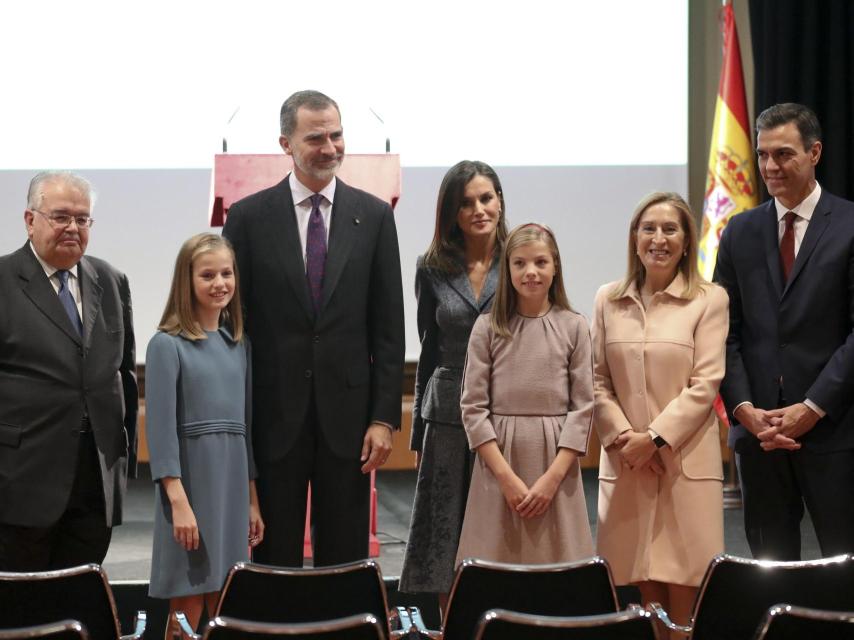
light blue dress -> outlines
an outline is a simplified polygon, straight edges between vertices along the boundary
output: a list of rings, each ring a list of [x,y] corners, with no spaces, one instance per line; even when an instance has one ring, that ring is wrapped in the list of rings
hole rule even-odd
[[[167,598],[220,591],[229,568],[236,562],[248,560],[249,480],[255,477],[249,429],[251,411],[249,350],[247,341],[235,342],[226,329],[206,332],[207,339],[193,341],[159,332],[149,342],[146,359],[146,426],[152,478],[180,477],[199,527],[200,543],[198,550],[186,551],[174,540],[171,506],[160,482],[156,482],[154,533],[149,594],[153,597]]]

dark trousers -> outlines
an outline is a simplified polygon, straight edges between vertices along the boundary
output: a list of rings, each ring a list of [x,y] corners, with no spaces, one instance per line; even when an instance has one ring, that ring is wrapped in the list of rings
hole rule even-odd
[[[743,495],[745,528],[749,546],[754,557],[779,560],[799,560],[801,556],[800,524],[806,507],[813,522],[823,557],[854,552],[854,451],[815,453],[801,449],[797,451],[776,450],[769,452],[762,451],[756,438],[748,437],[739,441],[736,448],[736,458]]]
[[[362,462],[357,459],[344,459],[336,456],[325,441],[312,408],[297,442],[281,461],[258,461],[256,482],[261,512],[265,525],[264,541],[253,552],[253,561],[280,566],[297,567],[303,566],[303,548],[308,484],[311,483],[311,512],[313,559],[314,566],[327,566],[365,559],[369,553],[370,475],[361,473]]]
[[[18,572],[51,570],[71,567],[89,563],[101,564],[105,558],[111,537],[112,529],[106,525],[105,508],[99,461],[93,434],[89,431],[80,435],[77,456],[77,468],[68,504],[60,519],[49,527],[31,527],[0,524],[0,570]]]

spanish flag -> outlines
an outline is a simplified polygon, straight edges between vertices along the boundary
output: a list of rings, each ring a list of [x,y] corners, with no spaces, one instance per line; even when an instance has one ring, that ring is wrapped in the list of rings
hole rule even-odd
[[[722,9],[723,62],[715,111],[703,210],[702,230],[699,248],[699,269],[704,278],[711,280],[715,265],[720,237],[725,226],[732,216],[758,205],[756,176],[744,84],[740,51],[732,4],[728,1]]]

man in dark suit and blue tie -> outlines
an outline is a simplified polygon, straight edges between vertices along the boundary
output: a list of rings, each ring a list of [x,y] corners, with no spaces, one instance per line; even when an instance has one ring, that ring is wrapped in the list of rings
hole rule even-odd
[[[113,526],[120,524],[128,470],[135,470],[137,393],[131,301],[127,278],[102,260],[84,255],[93,221],[91,217],[92,195],[88,181],[68,172],[42,172],[31,180],[24,217],[29,239],[20,250],[0,258],[0,488],[0,571],[39,571],[104,561]]]
[[[394,217],[388,204],[335,178],[344,157],[344,139],[339,108],[332,99],[316,91],[300,91],[288,98],[281,108],[281,147],[293,160],[294,170],[280,183],[235,203],[229,210],[223,234],[234,245],[248,332],[253,348],[253,434],[259,499],[266,526],[265,540],[253,553],[256,561],[285,566],[302,566],[307,486],[311,483],[313,560],[316,566],[342,563],[368,557],[369,505],[369,473],[385,462],[391,450],[391,432],[400,426],[404,341],[401,275]]]
[[[854,204],[828,193],[816,182],[815,169],[822,152],[821,129],[815,114],[803,105],[787,103],[771,106],[757,117],[757,148],[759,171],[773,200],[734,217],[723,230],[714,278],[727,288],[730,298],[730,330],[727,343],[727,370],[720,390],[734,425],[729,435],[740,473],[744,502],[745,529],[751,550],[755,557],[789,560],[800,559],[800,524],[806,507],[813,522],[823,556],[854,552],[854,307]]]

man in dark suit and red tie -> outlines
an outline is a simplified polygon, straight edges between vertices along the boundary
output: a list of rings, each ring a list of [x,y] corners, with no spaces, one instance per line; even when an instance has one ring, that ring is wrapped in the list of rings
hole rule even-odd
[[[800,559],[800,526],[805,506],[811,516],[823,556],[854,552],[854,333],[854,203],[830,195],[816,182],[815,169],[822,152],[821,129],[815,114],[803,105],[788,103],[771,106],[757,117],[757,149],[759,170],[772,200],[732,218],[722,235],[714,278],[727,288],[730,298],[730,330],[727,343],[727,370],[720,390],[734,424],[730,436],[741,479],[746,534],[755,557],[788,560]]]
[[[392,210],[388,204],[335,178],[344,157],[344,135],[337,103],[316,91],[297,91],[282,105],[280,145],[293,160],[294,170],[278,184],[235,203],[229,210],[223,234],[234,245],[253,360],[253,434],[259,499],[266,525],[265,541],[253,553],[256,561],[283,566],[302,566],[307,487],[311,483],[313,559],[316,566],[336,564],[368,557],[369,526],[369,473],[385,462],[390,452],[392,430],[400,427],[404,346],[403,307],[398,243]]]
[[[135,470],[137,391],[131,301],[127,277],[102,260],[84,255],[90,235],[92,199],[90,184],[82,177],[66,172],[42,172],[31,180],[24,217],[29,239],[18,251],[0,258],[0,492],[0,571],[39,571],[104,561],[113,526],[120,524],[128,470]]]

